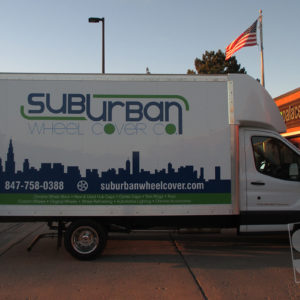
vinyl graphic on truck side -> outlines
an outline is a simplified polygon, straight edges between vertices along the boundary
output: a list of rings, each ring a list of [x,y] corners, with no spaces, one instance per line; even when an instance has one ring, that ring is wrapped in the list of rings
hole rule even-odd
[[[133,205],[148,204],[231,204],[231,180],[221,179],[221,166],[215,166],[215,178],[206,180],[204,174],[204,167],[197,170],[191,165],[182,165],[176,171],[171,162],[166,163],[167,168],[151,172],[141,168],[140,151],[132,151],[132,159],[127,159],[119,169],[100,170],[96,169],[86,169],[84,177],[81,173],[79,166],[66,166],[61,163],[41,163],[39,170],[31,165],[28,158],[24,158],[22,170],[16,170],[16,164],[13,143],[10,139],[5,161],[0,157],[0,204],[7,204],[70,205],[124,205],[129,204]]]
[[[30,93],[27,97],[27,104],[20,106],[20,113],[23,118],[32,121],[65,121],[72,122],[89,121],[96,122],[99,126],[92,125],[91,130],[95,135],[102,134],[113,134],[122,127],[129,125],[130,129],[135,124],[139,124],[140,130],[147,132],[148,127],[152,128],[151,132],[157,135],[168,134],[183,134],[183,111],[189,111],[189,103],[183,96],[177,95],[116,95],[68,93],[63,93],[58,99],[49,93]],[[55,133],[55,124],[44,123],[40,124],[36,123],[30,126],[32,133],[35,128],[37,133],[45,132],[45,128],[54,127]],[[61,123],[59,127],[61,130]]]

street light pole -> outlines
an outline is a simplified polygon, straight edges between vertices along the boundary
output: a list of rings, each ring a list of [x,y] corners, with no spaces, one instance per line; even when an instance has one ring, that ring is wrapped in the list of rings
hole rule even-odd
[[[105,74],[105,20],[104,18],[100,18],[90,17],[89,19],[89,23],[98,23],[102,22],[102,73]]]

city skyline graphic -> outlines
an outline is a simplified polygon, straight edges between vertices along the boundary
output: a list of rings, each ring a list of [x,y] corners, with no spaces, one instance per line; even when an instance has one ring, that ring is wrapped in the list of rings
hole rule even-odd
[[[166,167],[152,171],[141,169],[140,151],[132,151],[131,155],[132,159],[128,159],[124,162],[124,166],[119,168],[112,168],[104,170],[94,169],[86,169],[85,174],[81,174],[80,166],[66,166],[59,162],[40,162],[40,168],[32,167],[28,158],[24,158],[22,170],[16,170],[16,164],[14,151],[13,140],[10,139],[6,156],[5,161],[0,157],[0,187],[1,193],[31,193],[35,192],[42,193],[103,193],[107,194],[120,193],[231,193],[231,181],[228,179],[221,179],[221,166],[212,166],[215,170],[215,178],[211,179],[205,179],[205,171],[202,166],[197,171],[193,165],[183,165],[175,169],[170,161],[166,163]],[[49,190],[49,183],[57,182],[57,188]],[[30,185],[27,183],[34,183]]]

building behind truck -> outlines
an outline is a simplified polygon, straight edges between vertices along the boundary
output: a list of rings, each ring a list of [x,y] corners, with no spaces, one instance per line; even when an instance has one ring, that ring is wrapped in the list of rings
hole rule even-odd
[[[278,107],[286,125],[287,129],[282,135],[285,137],[299,148],[300,148],[300,88],[298,88],[283,94],[273,99]]]
[[[280,135],[286,128],[278,109],[269,94],[256,80],[242,74],[210,76],[172,75],[106,75],[78,74],[0,74],[0,221],[46,221],[52,229],[57,228],[60,237],[64,235],[65,248],[75,257],[81,259],[93,259],[104,249],[109,231],[113,228],[130,229],[160,227],[226,227],[246,230],[250,226],[284,226],[288,223],[299,221],[300,213],[300,151]]]

